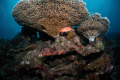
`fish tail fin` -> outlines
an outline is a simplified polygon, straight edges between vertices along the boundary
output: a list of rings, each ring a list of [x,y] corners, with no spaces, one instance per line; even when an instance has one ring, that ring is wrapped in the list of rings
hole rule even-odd
[[[56,31],[59,33],[60,33],[60,31]]]

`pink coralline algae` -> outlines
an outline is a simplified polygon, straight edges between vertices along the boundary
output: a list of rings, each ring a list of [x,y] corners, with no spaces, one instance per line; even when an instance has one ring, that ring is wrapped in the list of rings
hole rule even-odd
[[[104,46],[102,42],[103,41],[97,40],[97,42],[94,42],[94,45],[91,45],[89,44],[85,46],[81,44],[80,39],[80,37],[76,35],[76,34],[72,36],[68,41],[67,36],[68,35],[63,36],[65,35],[58,34],[55,38],[55,42],[51,44],[51,42],[50,41],[40,42],[40,41],[36,43],[37,47],[39,47],[34,50],[29,50],[23,58],[22,56],[22,60],[19,67],[29,69],[37,69],[36,72],[36,73],[40,73],[42,76],[42,77],[47,79],[56,78],[59,76],[64,75],[68,75],[75,76],[79,74],[79,72],[87,70],[92,70],[92,69],[88,67],[89,68],[82,68],[88,65],[86,63],[86,61],[84,60],[81,61],[82,57],[88,56],[94,54],[92,53],[102,55],[100,52],[104,50]],[[109,65],[108,66],[105,64],[111,64],[108,62],[109,63],[105,62],[107,63],[102,63],[102,65],[106,66],[105,68],[107,69]],[[100,67],[94,67],[94,69],[98,68]],[[90,64],[88,66],[92,65],[91,66],[95,64]],[[41,47],[43,49],[40,49],[40,45]],[[104,73],[105,71],[101,69]],[[64,56],[65,57],[60,57],[60,56]],[[105,58],[106,56],[103,55]],[[81,71],[76,71],[79,70]],[[82,69],[79,69],[80,68]]]
[[[67,39],[65,36],[61,36],[57,37],[56,38],[55,42],[48,48],[43,49],[41,55],[42,53],[43,58],[45,56],[55,55],[59,55],[64,54],[73,50],[77,51],[79,54],[82,47],[81,42],[80,44],[79,38],[76,34],[72,39],[68,40]]]

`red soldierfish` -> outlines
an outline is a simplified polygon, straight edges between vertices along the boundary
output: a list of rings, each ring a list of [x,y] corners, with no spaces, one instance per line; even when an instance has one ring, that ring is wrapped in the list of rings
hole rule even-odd
[[[56,31],[60,33],[61,32],[62,33],[71,31],[73,29],[70,27],[66,27],[62,28],[60,29],[62,30]]]

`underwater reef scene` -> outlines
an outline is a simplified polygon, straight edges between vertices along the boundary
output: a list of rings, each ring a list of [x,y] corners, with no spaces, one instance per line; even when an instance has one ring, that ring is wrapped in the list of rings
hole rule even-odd
[[[102,17],[101,18],[100,13],[89,14],[89,12],[85,6],[85,4],[83,1],[73,0],[20,0],[14,7],[12,13],[12,15],[17,23],[22,26],[21,32],[16,35],[12,40],[4,40],[2,37],[0,40],[0,80],[120,80],[120,75],[119,77],[120,71],[120,58],[119,60],[120,54],[120,32],[110,38],[111,34],[107,35],[104,33],[108,32],[109,28],[109,21],[106,17]],[[37,36],[39,33],[40,37]],[[73,27],[75,26],[80,26],[78,27]]]

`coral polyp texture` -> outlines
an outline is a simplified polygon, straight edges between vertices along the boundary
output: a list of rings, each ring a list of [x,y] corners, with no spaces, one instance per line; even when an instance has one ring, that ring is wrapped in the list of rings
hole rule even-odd
[[[90,40],[88,41],[94,41],[95,37],[96,37],[101,34],[103,34],[107,32],[109,28],[109,20],[105,17],[106,18],[102,18],[101,19],[100,14],[94,13],[96,14],[93,14],[89,17],[91,18],[89,18],[80,24],[80,26],[77,31],[81,33],[88,39]]]
[[[3,78],[8,78],[4,80],[10,80],[11,78],[15,78],[13,80],[19,79],[20,80],[105,80],[111,74],[114,67],[112,62],[111,61],[112,56],[111,55],[112,51],[108,50],[105,50],[107,45],[103,35],[99,35],[107,32],[109,28],[109,21],[106,17],[102,17],[97,13],[90,15],[89,14],[87,10],[83,1],[73,0],[22,0],[17,3],[13,9],[12,14],[15,20],[19,25],[23,26],[21,33],[20,33],[11,40],[6,42],[2,39],[0,39],[0,51],[4,56],[0,56],[1,62],[0,64],[5,64],[1,69],[1,72],[3,68],[4,74],[8,74]],[[7,61],[2,58],[5,56],[6,59],[7,58],[11,60],[6,63],[3,62]],[[79,29],[74,29],[74,25],[75,26],[79,25],[81,26],[77,28]],[[36,32],[40,34],[40,38],[37,37]],[[100,76],[103,74],[104,78]],[[7,52],[6,55],[3,52]],[[6,50],[9,49],[8,52]],[[10,64],[13,63],[14,61],[14,64]],[[0,76],[1,77],[2,73]]]
[[[56,36],[58,30],[59,30],[64,27],[70,26],[70,27],[78,25],[85,20],[85,19],[88,15],[89,14],[85,6],[85,5],[86,4],[81,1],[74,0],[76,1],[68,0],[69,1],[60,0],[22,0],[18,2],[13,9],[12,14],[12,15],[17,23],[22,26],[27,26],[31,27],[36,28],[48,34],[53,37]]]

